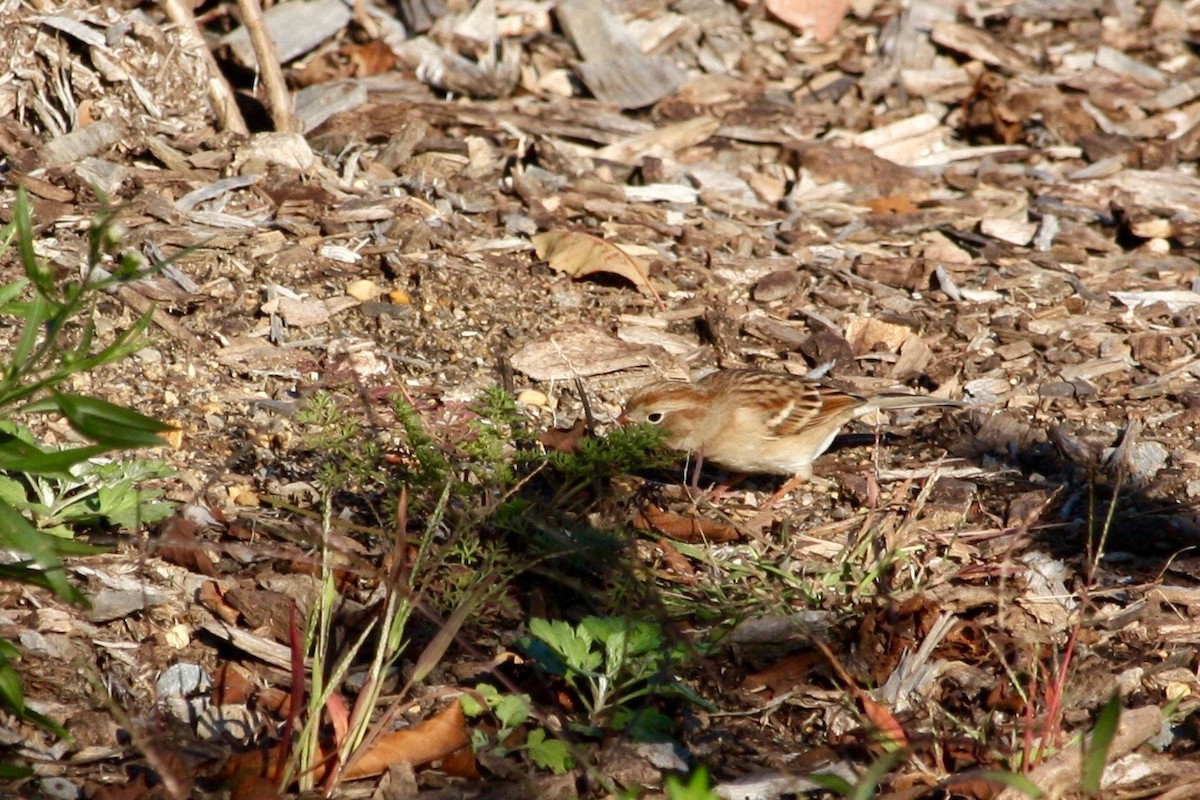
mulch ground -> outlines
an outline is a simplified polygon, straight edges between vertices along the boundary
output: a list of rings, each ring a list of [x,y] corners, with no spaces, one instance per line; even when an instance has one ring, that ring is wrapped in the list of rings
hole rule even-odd
[[[39,254],[64,275],[78,274],[101,193],[119,209],[128,248],[173,267],[99,303],[102,337],[156,306],[150,348],[71,387],[179,425],[180,446],[155,454],[178,472],[162,484],[180,512],[164,526],[109,538],[113,553],[70,562],[71,575],[96,602],[89,612],[22,585],[0,593],[0,630],[23,649],[18,665],[28,703],[72,731],[66,743],[11,719],[0,724],[0,740],[38,766],[23,796],[132,798],[226,791],[215,762],[278,735],[290,682],[288,602],[310,598],[320,466],[295,409],[320,391],[342,398],[384,450],[409,451],[387,397],[403,395],[451,455],[484,389],[505,386],[535,434],[585,423],[602,436],[636,386],[741,365],[819,376],[860,392],[898,388],[964,399],[966,409],[862,421],[817,464],[818,480],[762,512],[777,482],[757,477],[715,500],[694,500],[675,470],[617,478],[574,523],[625,535],[622,567],[649,589],[648,613],[704,652],[681,675],[713,708],[674,706],[673,754],[617,736],[573,739],[578,765],[564,777],[536,771],[514,754],[453,768],[438,760],[344,785],[348,794],[595,796],[636,785],[656,793],[666,772],[706,764],[722,797],[777,797],[814,790],[814,771],[856,776],[891,750],[905,749],[879,790],[887,798],[997,795],[976,770],[1019,769],[1044,740],[1048,753],[1025,768],[1036,786],[1071,797],[1082,790],[1071,737],[1087,731],[1114,691],[1124,705],[1102,797],[1195,797],[1199,496],[1200,178],[1200,62],[1195,8],[1174,2],[955,4],[877,2],[743,5],[715,0],[626,3],[481,2],[476,6],[371,5],[322,18],[316,43],[283,58],[304,133],[236,133],[212,112],[207,47],[238,95],[251,131],[269,128],[263,95],[229,34],[238,26],[234,4],[207,3],[194,10],[202,44],[153,5],[96,6],[71,0],[0,9],[10,79],[0,82],[0,218],[9,221],[18,185],[31,196]],[[582,599],[620,582],[587,568],[560,584],[536,572],[516,580],[506,600],[467,624],[419,695],[440,698],[511,658],[528,617],[593,612]],[[362,577],[346,602],[372,603],[390,551],[375,497],[342,497],[353,530],[337,542]],[[72,441],[65,424],[28,420],[52,444]],[[552,692],[534,693],[546,718],[572,714]],[[435,717],[433,699],[409,709],[410,725]],[[21,273],[12,250],[0,257],[5,283]],[[226,695],[235,674],[254,691]],[[546,525],[570,527],[548,507]]]

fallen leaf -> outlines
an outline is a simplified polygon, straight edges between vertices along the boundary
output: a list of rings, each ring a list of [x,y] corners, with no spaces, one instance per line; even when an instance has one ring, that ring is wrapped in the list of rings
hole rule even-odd
[[[418,725],[381,736],[369,752],[358,758],[342,776],[345,781],[382,774],[390,765],[402,762],[418,765],[447,757],[470,743],[461,704],[456,701],[446,706],[442,711]]]
[[[538,435],[538,441],[549,450],[570,454],[575,452],[579,444],[587,433],[586,421],[582,418],[577,420],[570,429],[550,429]]]
[[[254,692],[255,688],[253,677],[248,671],[229,661],[225,661],[220,664],[215,673],[211,693],[211,697],[215,705],[236,704],[244,704],[250,699]]]
[[[575,278],[583,277],[601,272],[623,277],[640,290],[652,296],[662,305],[661,299],[650,283],[648,269],[642,261],[630,255],[611,242],[581,232],[551,231],[533,235],[531,239],[538,257],[546,261],[551,268]]]
[[[480,776],[478,770],[474,752],[471,747],[463,747],[443,759],[441,765],[441,771],[449,776],[464,778],[468,780],[478,780]]]
[[[223,592],[219,583],[213,579],[203,583],[197,593],[197,602],[227,624],[233,626],[239,624],[241,617],[240,611],[225,601]]]
[[[367,77],[387,72],[394,68],[398,61],[398,57],[384,41],[373,41],[364,44],[344,46],[343,50],[344,54],[354,66],[353,76],[358,77]]]
[[[954,796],[960,796],[977,800],[989,800],[998,794],[1003,784],[998,781],[991,781],[984,777],[975,777],[957,778],[951,777],[945,784],[944,791],[952,792]]]
[[[1177,314],[1182,311],[1200,304],[1200,293],[1188,290],[1162,290],[1160,291],[1114,291],[1109,294],[1122,304],[1134,310],[1157,303],[1163,303],[1171,314]]]
[[[95,800],[142,800],[151,796],[152,791],[144,774],[139,774],[127,783],[101,786],[92,796]]]
[[[334,691],[329,697],[326,703],[325,709],[334,730],[334,741],[339,749],[348,737],[350,718],[350,712],[342,695],[338,692]]]
[[[252,750],[234,753],[221,765],[216,774],[216,778],[227,782],[231,785],[249,776],[263,776],[277,774],[278,748],[257,748]]]
[[[646,509],[635,516],[632,523],[637,527],[660,533],[677,540],[692,543],[722,543],[739,540],[740,536],[736,530],[730,526],[715,521],[676,514],[650,504]]]
[[[280,796],[274,781],[258,776],[250,775],[241,777],[235,781],[230,793],[230,800],[277,800]]]
[[[875,727],[879,736],[897,747],[905,747],[910,743],[903,728],[889,710],[869,697],[864,693],[859,698],[862,703],[865,715]]]
[[[217,577],[217,571],[214,563],[196,537],[198,526],[189,520],[177,516],[165,524],[156,554],[166,561],[212,578]]]
[[[745,677],[742,682],[742,687],[747,690],[756,692],[766,690],[766,698],[777,696],[791,690],[819,669],[822,663],[818,654],[812,651],[806,651],[786,656],[760,670]]]
[[[655,544],[668,569],[673,574],[669,577],[679,583],[694,584],[697,580],[696,573],[689,560],[672,544],[670,540],[664,537],[659,539]]]

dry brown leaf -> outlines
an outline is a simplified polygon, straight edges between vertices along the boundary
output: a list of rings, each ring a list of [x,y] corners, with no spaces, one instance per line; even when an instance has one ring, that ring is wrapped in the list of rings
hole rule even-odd
[[[587,435],[587,425],[585,419],[579,418],[570,429],[550,429],[538,435],[538,441],[549,450],[570,454],[575,452],[581,442]]]
[[[910,743],[902,726],[891,713],[888,709],[863,693],[859,698],[862,703],[865,716],[875,727],[879,736],[897,747],[906,747]]]
[[[334,731],[334,741],[339,749],[346,739],[348,734],[350,718],[350,712],[342,695],[335,691],[328,698],[325,709],[328,715]]]
[[[219,583],[213,579],[201,585],[196,597],[199,604],[231,627],[238,625],[241,618],[241,613],[225,601],[222,589]]]
[[[147,784],[146,775],[138,774],[135,778],[127,783],[102,786],[91,796],[97,800],[142,800],[152,795],[152,789]]]
[[[815,673],[822,665],[818,654],[811,650],[785,656],[755,673],[749,674],[743,679],[742,686],[746,690],[755,692],[766,690],[766,698],[777,696],[792,690],[809,676]]]
[[[666,566],[671,574],[670,579],[678,583],[694,584],[697,580],[696,572],[687,558],[666,538],[661,538],[655,544]]]
[[[383,42],[375,41],[362,44],[347,44],[335,51],[328,51],[312,59],[302,67],[297,68],[292,74],[297,83],[302,86],[310,86],[351,77],[363,78],[389,71],[396,65],[398,59],[394,52]]]
[[[181,517],[176,517],[164,524],[157,555],[166,561],[212,578],[217,578],[216,566],[197,538],[198,528],[196,524]]]
[[[237,703],[242,704],[246,703],[254,694],[255,686],[253,677],[248,671],[232,662],[223,661],[214,674],[213,686],[211,692],[212,701],[218,706]]]
[[[388,72],[396,66],[398,58],[389,46],[381,41],[374,41],[359,45],[351,45],[343,47],[343,51],[354,66],[354,76],[361,78]]]
[[[471,747],[463,747],[443,759],[440,768],[444,774],[469,780],[476,780],[480,778],[477,762]]]
[[[575,278],[583,277],[600,272],[617,275],[629,281],[640,290],[652,296],[662,305],[661,300],[649,281],[649,271],[645,264],[622,250],[613,243],[585,233],[564,231],[550,231],[531,236],[537,256],[547,262],[551,268]]]
[[[635,526],[643,529],[657,532],[677,540],[692,543],[724,543],[740,539],[739,533],[732,527],[715,521],[676,514],[650,504],[644,511],[637,514],[632,521]]]
[[[249,776],[262,776],[278,774],[277,766],[279,752],[277,746],[269,749],[260,748],[232,754],[220,767],[215,776],[224,781],[233,783]]]
[[[529,341],[509,358],[514,369],[540,381],[569,380],[650,365],[653,348],[623,342],[597,326],[585,323],[568,323]]]
[[[274,781],[256,775],[247,775],[236,780],[230,793],[230,800],[278,800],[280,796]]]
[[[961,779],[950,778],[945,785],[945,791],[951,792],[956,796],[960,796],[977,800],[989,800],[997,795],[1000,790],[1000,785],[980,777],[968,777]]]
[[[904,343],[916,333],[906,326],[865,316],[852,318],[846,325],[845,337],[855,355],[861,355],[879,349],[889,352],[898,352]]]
[[[372,749],[354,762],[350,769],[342,776],[345,781],[382,774],[390,765],[402,762],[418,765],[446,757],[470,743],[460,702],[452,702],[439,713],[414,727],[393,732],[380,737]]]

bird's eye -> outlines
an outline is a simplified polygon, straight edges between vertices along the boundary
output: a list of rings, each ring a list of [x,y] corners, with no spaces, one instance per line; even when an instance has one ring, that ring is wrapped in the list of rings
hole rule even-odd
[[[665,417],[664,413],[660,411],[649,412],[646,418],[648,423],[654,424],[658,424],[662,422]]]

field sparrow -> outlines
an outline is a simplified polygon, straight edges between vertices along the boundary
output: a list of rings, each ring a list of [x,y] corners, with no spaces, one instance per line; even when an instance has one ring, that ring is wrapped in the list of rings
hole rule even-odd
[[[693,383],[661,382],[643,387],[627,402],[621,421],[659,425],[667,432],[667,444],[675,449],[696,452],[698,460],[708,460],[736,472],[790,475],[797,479],[812,480],[812,462],[828,448],[844,424],[874,410],[935,406],[960,406],[958,401],[900,393],[881,393],[868,398],[789,374],[747,369],[716,371]]]

